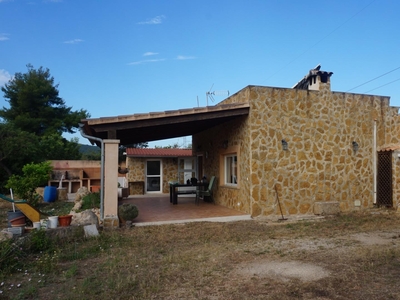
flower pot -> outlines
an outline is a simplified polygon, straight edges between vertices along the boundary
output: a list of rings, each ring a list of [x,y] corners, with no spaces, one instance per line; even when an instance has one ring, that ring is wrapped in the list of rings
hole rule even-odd
[[[41,227],[41,223],[39,222],[33,222],[33,228],[37,229],[38,231]]]
[[[10,220],[11,226],[14,227],[24,227],[26,224],[25,215],[21,216],[20,216]]]
[[[8,227],[12,227],[11,226],[10,220],[14,219],[18,217],[25,216],[20,210],[16,210],[14,211],[8,211],[7,213]]]
[[[66,215],[62,216],[59,216],[58,219],[60,227],[65,227],[70,226],[72,219],[72,215]]]
[[[58,216],[52,216],[47,219],[49,220],[47,228],[57,228],[58,224]]]

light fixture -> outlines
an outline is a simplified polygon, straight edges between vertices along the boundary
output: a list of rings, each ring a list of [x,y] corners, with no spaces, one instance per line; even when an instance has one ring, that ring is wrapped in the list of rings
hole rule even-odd
[[[223,141],[223,148],[226,149],[227,149],[228,145],[228,140],[224,140],[226,141]]]
[[[281,142],[282,142],[282,149],[286,151],[287,149],[288,151],[288,142],[287,144],[286,140],[283,139]]]
[[[359,146],[357,142],[355,141],[353,141],[352,144],[354,152],[357,152],[359,148]]]

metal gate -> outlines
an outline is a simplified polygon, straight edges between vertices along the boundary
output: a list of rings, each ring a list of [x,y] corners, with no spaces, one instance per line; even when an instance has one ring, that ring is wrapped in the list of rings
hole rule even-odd
[[[378,153],[377,179],[377,205],[380,206],[393,207],[393,198],[392,175],[392,151],[383,151]]]

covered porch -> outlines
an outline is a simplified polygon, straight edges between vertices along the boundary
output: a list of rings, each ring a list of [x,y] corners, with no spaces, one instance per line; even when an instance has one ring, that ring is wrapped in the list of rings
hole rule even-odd
[[[119,145],[126,145],[191,135],[196,134],[205,130],[235,119],[249,114],[249,103],[233,103],[230,104],[207,107],[141,114],[81,120],[80,128],[82,136],[90,140],[91,144],[97,144],[102,150],[101,190],[100,188],[101,200],[100,216],[103,221],[104,227],[115,227],[119,226],[118,214],[118,186],[117,177],[113,176],[118,172],[118,153]],[[139,207],[139,211],[144,211],[147,209]],[[169,199],[165,204],[169,204]]]
[[[208,221],[219,222],[225,222],[241,220],[249,220],[251,219],[250,215],[219,205],[202,201],[199,202],[199,205],[195,205],[195,201],[193,197],[179,197],[179,205],[170,204],[169,194],[149,194],[151,195],[146,195],[128,196],[130,197],[118,201],[118,204],[129,203],[135,204],[138,208],[139,212],[139,216],[134,220],[133,225],[137,226],[156,225],[171,224],[193,222],[204,222]]]

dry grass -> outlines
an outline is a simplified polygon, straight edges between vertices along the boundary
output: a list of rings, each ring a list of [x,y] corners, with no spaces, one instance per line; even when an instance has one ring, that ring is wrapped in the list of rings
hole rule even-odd
[[[12,275],[13,282],[25,282],[19,289],[14,289],[2,295],[11,299],[241,299],[400,299],[400,288],[398,282],[400,275],[400,216],[386,211],[377,211],[380,213],[348,214],[321,220],[312,220],[297,222],[272,223],[252,221],[229,223],[192,223],[180,225],[141,227],[102,232],[100,238],[68,243],[60,252],[56,272],[46,275],[46,280],[40,283],[23,281],[26,276],[23,271]],[[316,276],[319,271],[322,277]]]

